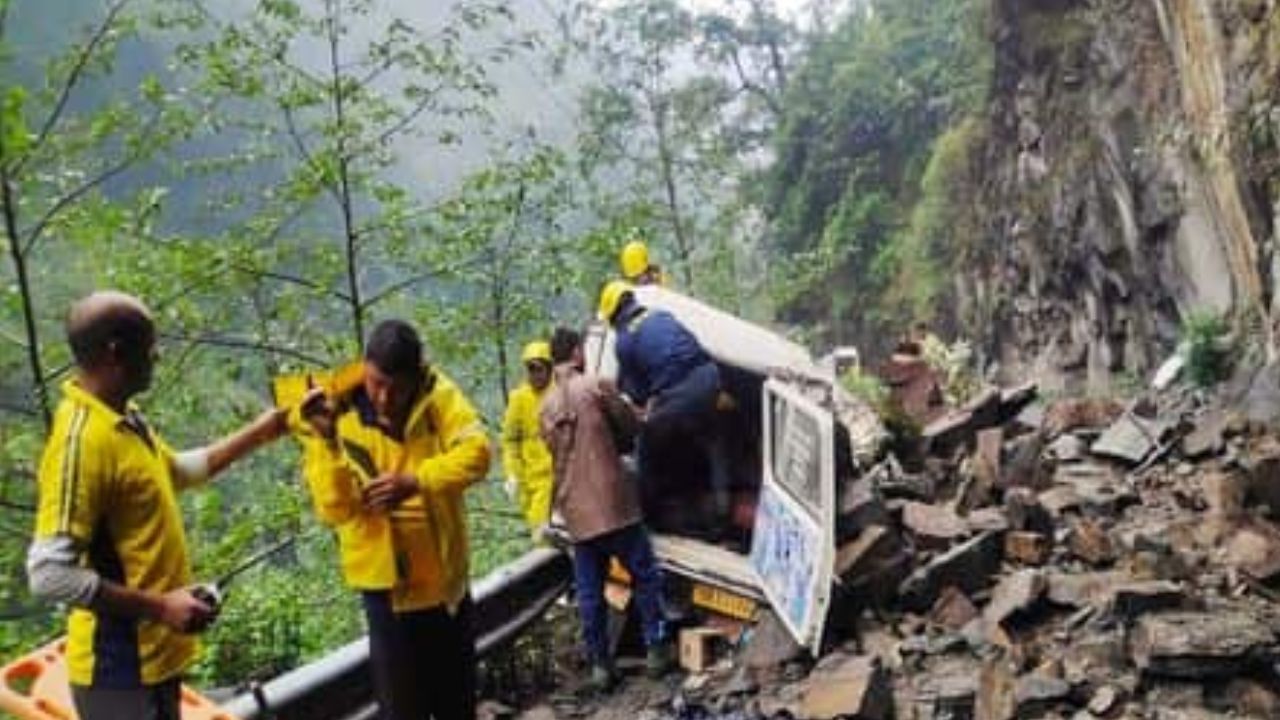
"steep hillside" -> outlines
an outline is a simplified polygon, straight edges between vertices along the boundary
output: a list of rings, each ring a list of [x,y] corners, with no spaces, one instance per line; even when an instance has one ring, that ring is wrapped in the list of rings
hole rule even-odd
[[[875,357],[914,321],[930,322],[942,335],[969,337],[985,365],[1018,376],[1036,375],[1050,387],[1104,389],[1119,379],[1141,376],[1175,348],[1183,321],[1194,311],[1226,316],[1262,351],[1273,346],[1277,317],[1275,232],[1280,183],[1280,11],[1275,0],[939,0],[930,3],[866,0],[810,52],[792,87],[766,206],[782,280],[781,317],[833,343],[854,342]]]
[[[1280,16],[1274,0],[1231,2],[1212,0],[1097,0],[994,0],[991,19],[996,58],[987,128],[974,178],[980,188],[979,216],[983,230],[955,284],[958,315],[971,334],[984,340],[1003,367],[1054,379],[1082,378],[1090,388],[1103,388],[1116,374],[1147,370],[1175,345],[1181,319],[1196,309],[1228,314],[1267,345],[1272,344],[1279,307],[1274,289],[1280,270],[1275,233],[1280,205],[1277,142],[1280,137]]]

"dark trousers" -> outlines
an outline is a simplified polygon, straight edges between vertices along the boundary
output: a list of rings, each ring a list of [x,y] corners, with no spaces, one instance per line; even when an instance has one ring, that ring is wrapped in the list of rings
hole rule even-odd
[[[444,607],[397,613],[392,611],[388,592],[367,592],[362,594],[369,634],[371,663],[375,689],[382,720],[473,720],[476,712],[476,662],[470,597],[465,598],[453,616]]]
[[[81,720],[180,720],[180,700],[181,682],[179,677],[159,684],[131,689],[107,689],[72,685],[72,695],[76,711]]]
[[[611,662],[607,633],[607,613],[603,592],[610,556],[617,557],[632,578],[634,594],[642,621],[644,641],[649,648],[662,643],[665,635],[661,610],[661,579],[647,531],[638,523],[573,545],[573,555],[576,591],[585,644],[592,662],[607,665]]]
[[[653,459],[649,455],[655,451],[652,440],[659,437],[662,442],[671,442],[676,438],[684,438],[697,445],[707,461],[710,474],[709,478],[717,521],[724,522],[729,512],[731,476],[727,450],[714,421],[715,407],[720,387],[719,369],[714,362],[707,362],[691,371],[680,383],[662,393],[656,398],[639,439],[637,458],[642,482],[651,487],[655,484],[652,478]]]

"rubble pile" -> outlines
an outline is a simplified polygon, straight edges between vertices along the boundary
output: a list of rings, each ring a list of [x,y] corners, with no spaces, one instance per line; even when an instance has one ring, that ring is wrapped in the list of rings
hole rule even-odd
[[[837,588],[828,626],[828,650],[811,669],[801,649],[780,643],[768,619],[745,644],[767,637],[767,662],[725,664],[725,676],[752,689],[729,705],[744,717],[863,718],[870,720],[1012,720],[1025,718],[1183,720],[1222,718],[1280,718],[1280,523],[1280,436],[1188,391],[1126,403],[1096,399],[1033,403],[1034,387],[984,393],[964,407],[936,418],[923,429],[916,457],[889,457],[841,487],[837,531]],[[714,683],[705,683],[701,695],[718,698]]]
[[[674,718],[859,718],[863,720],[1008,720],[1038,718],[1065,720],[1211,720],[1217,718],[1280,718],[1280,432],[1186,389],[1126,402],[1098,399],[1039,401],[1030,386],[982,393],[967,406],[933,417],[921,432],[916,452],[889,457],[843,480],[838,492],[836,580],[822,656],[816,659],[796,645],[767,609],[729,655],[661,692],[642,684],[643,699],[616,696],[582,717]]]
[[[1187,391],[1126,403],[1094,399],[1027,404],[1031,389],[986,393],[964,408],[937,418],[922,431],[920,456],[886,460],[842,489],[838,596],[832,611],[831,650],[811,672],[797,702],[785,696],[764,714],[785,711],[796,717],[922,720],[1008,720],[1027,718],[1188,720],[1233,717],[1280,718],[1280,589],[1280,484],[1280,438],[1241,415]]]

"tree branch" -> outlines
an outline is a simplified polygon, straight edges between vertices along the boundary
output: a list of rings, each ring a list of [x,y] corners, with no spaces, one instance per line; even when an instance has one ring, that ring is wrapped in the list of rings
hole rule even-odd
[[[4,38],[7,25],[7,17],[9,8],[12,3],[10,2],[0,2],[0,41]]]
[[[109,8],[106,16],[90,38],[89,42],[83,45],[69,75],[63,84],[54,107],[45,121],[35,140],[24,155],[16,161],[12,172],[16,175],[30,158],[35,154],[47,139],[65,111],[68,102],[73,89],[77,86],[82,75],[97,48],[114,24],[117,16],[130,0],[118,0]]]
[[[164,339],[214,347],[233,349],[248,350],[271,353],[288,357],[319,366],[326,365],[327,361],[302,351],[263,342],[239,338],[218,336],[210,334],[190,335],[182,333],[163,332],[158,335]]]
[[[350,297],[344,293],[324,286],[308,279],[276,271],[264,270],[233,264],[229,267],[233,271],[259,278],[274,280],[307,288],[345,302],[350,302]]]
[[[743,89],[761,98],[775,116],[780,118],[782,114],[782,109],[776,98],[762,86],[748,78],[737,49],[733,48],[729,54],[741,85]]]
[[[3,150],[3,143],[0,143],[0,212],[3,216],[4,231],[10,256],[14,266],[17,285],[19,291],[26,339],[25,348],[32,385],[46,430],[52,427],[53,415],[49,405],[47,387],[40,353],[39,328],[35,316],[33,291],[27,269],[26,256],[21,247],[21,240],[17,226],[18,199],[14,196],[13,187]]]
[[[221,277],[229,269],[234,270],[227,261],[221,260],[206,273],[185,286],[153,304],[153,309],[158,313],[176,300],[187,295],[196,289],[200,288]],[[304,213],[307,205],[302,204],[292,209],[269,233],[260,238],[255,238],[258,244],[268,248],[290,224]]]
[[[151,133],[159,122],[160,116],[158,111],[149,123],[142,136],[143,142],[139,142],[137,149],[124,158],[118,163],[104,170],[58,200],[40,219],[27,234],[26,241],[22,251],[24,256],[29,254],[37,243],[48,224],[64,209],[77,201],[86,194],[134,165],[145,153],[147,146],[145,140]]]
[[[248,41],[251,47],[271,59],[275,63],[286,69],[305,81],[320,87],[326,86],[324,82],[303,68],[285,60],[282,53],[276,52],[271,48],[266,47],[244,34],[241,38]],[[221,29],[225,30],[228,24],[223,22],[210,11],[204,3],[199,0],[187,0],[191,5],[197,9],[206,21]]]
[[[416,284],[442,275],[449,274],[481,264],[487,259],[481,255],[452,265],[414,275],[396,282],[384,288],[363,301],[362,308],[367,310],[391,296]]]
[[[425,94],[421,101],[403,115],[400,119],[377,136],[369,145],[375,147],[384,144],[407,127],[433,103],[443,86],[440,86]]]
[[[292,109],[286,105],[280,105],[285,117],[287,131],[303,163],[317,175],[321,176],[320,167],[307,147],[304,139],[294,120]],[[322,182],[322,187],[341,205],[342,197],[338,190],[326,182]]]
[[[0,508],[34,514],[37,509],[34,505],[19,503],[3,499],[0,499]]]

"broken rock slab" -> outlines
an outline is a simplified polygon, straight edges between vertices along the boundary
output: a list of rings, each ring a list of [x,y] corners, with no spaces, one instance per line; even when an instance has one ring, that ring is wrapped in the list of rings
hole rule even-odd
[[[1273,438],[1267,437],[1250,447],[1247,454],[1247,462],[1249,469],[1248,495],[1250,499],[1268,508],[1273,517],[1280,517],[1280,442]]]
[[[1096,520],[1086,518],[1073,521],[1068,539],[1068,547],[1074,556],[1093,566],[1109,565],[1116,560],[1116,549],[1108,531]]]
[[[1028,719],[1041,717],[1056,706],[1067,701],[1071,692],[1071,685],[1064,680],[1032,673],[1021,677],[1016,682],[1014,692],[1015,717]]]
[[[972,594],[990,585],[993,577],[999,570],[1003,544],[1000,534],[996,532],[985,532],[951,549],[915,570],[899,587],[899,593],[905,607],[917,611],[923,611],[933,606],[944,587],[950,585],[955,586],[967,594]]]
[[[882,525],[870,525],[863,529],[852,542],[848,542],[838,549],[834,568],[836,574],[843,581],[851,581],[868,574],[876,568],[878,562],[894,557],[902,545],[895,532]]]
[[[1186,594],[1178,584],[1167,581],[1146,581],[1121,584],[1110,588],[1111,599],[1108,604],[1113,615],[1126,619],[1132,619],[1150,613],[1181,608],[1187,601]]]
[[[1226,565],[1264,583],[1280,576],[1280,529],[1272,524],[1262,520],[1255,520],[1242,525],[1232,533],[1223,545],[1223,560]]]
[[[1005,513],[998,507],[986,507],[971,512],[964,517],[964,521],[972,533],[978,533],[990,531],[1003,532],[1009,530],[1009,523]]]
[[[896,531],[876,524],[866,528],[854,541],[843,546],[837,552],[835,570],[841,581],[844,596],[860,607],[884,605],[892,599],[898,586],[907,575],[911,566],[911,554],[904,546]]]
[[[979,676],[973,716],[974,720],[1012,720],[1017,709],[1016,696],[1017,679],[1014,669],[1004,657],[991,657],[983,662]]]
[[[1119,418],[1091,445],[1090,450],[1093,454],[1123,461],[1133,465],[1138,465],[1150,455],[1159,445],[1172,428],[1172,424],[1161,420],[1143,418],[1131,413],[1125,413]]]
[[[1212,709],[1227,712],[1233,712],[1239,716],[1251,718],[1280,718],[1280,699],[1274,679],[1268,683],[1254,678],[1243,677],[1232,679],[1223,685],[1206,688],[1205,705]]]
[[[1013,531],[1006,533],[1005,538],[1004,552],[1007,559],[1020,564],[1032,566],[1041,566],[1048,561],[1052,548],[1052,543],[1050,537],[1041,533],[1022,531]]]
[[[953,586],[946,586],[930,612],[930,618],[933,623],[952,630],[960,630],[979,615],[979,611],[972,602],[964,593]]]
[[[1206,612],[1176,612],[1147,615],[1139,619],[1131,636],[1131,658],[1144,675],[1197,680],[1234,677],[1252,667],[1269,668],[1280,656],[1275,629],[1246,610],[1237,608],[1221,608]]]
[[[974,718],[975,701],[979,688],[980,668],[976,660],[968,658],[953,658],[939,662],[920,671],[916,676],[912,707],[916,718],[935,720],[946,718]]]
[[[969,534],[969,526],[951,508],[915,502],[908,502],[903,506],[902,517],[902,524],[911,534],[919,547],[926,549],[945,549]]]
[[[1046,474],[1042,460],[1044,445],[1044,437],[1039,433],[1031,433],[1008,441],[1004,446],[999,483],[999,488],[1022,487],[1038,487]]]
[[[890,517],[882,498],[873,483],[865,477],[845,483],[838,494],[839,502],[836,523],[836,541],[842,543],[855,537],[865,528],[874,525],[890,525]]]
[[[973,436],[975,424],[972,412],[965,410],[954,410],[928,423],[921,432],[921,438],[927,453],[939,456],[943,456],[965,443]]]
[[[892,690],[890,677],[875,656],[845,656],[835,652],[818,663],[807,679],[799,707],[799,716],[816,720],[833,720],[837,718],[856,718],[860,720],[889,720],[892,710]]]
[[[1012,488],[1005,492],[1004,512],[1011,530],[1026,531],[1050,536],[1054,530],[1053,516],[1033,491],[1026,488]]]
[[[1114,468],[1103,464],[1085,462],[1059,466],[1054,476],[1055,485],[1069,487],[1074,497],[1075,506],[1080,508],[1087,514],[1096,516],[1115,517],[1124,509],[1139,502],[1139,497],[1131,485]],[[1041,503],[1053,513],[1046,495],[1056,487],[1040,494]]]
[[[1046,412],[1043,427],[1048,437],[1056,437],[1063,433],[1078,430],[1088,430],[1104,428],[1109,425],[1124,412],[1124,407],[1119,402],[1108,399],[1089,398],[1091,399],[1068,399],[1053,403]]]
[[[1002,579],[992,591],[991,598],[982,615],[989,626],[1003,625],[1017,620],[1018,616],[1030,613],[1037,602],[1046,592],[1047,582],[1041,570],[1023,569]]]
[[[1063,678],[1074,685],[1095,684],[1103,681],[1115,682],[1117,669],[1125,665],[1126,659],[1124,640],[1120,629],[1087,633],[1078,633],[1071,638],[1071,643],[1062,654]]]
[[[1215,519],[1230,520],[1237,517],[1243,512],[1249,487],[1248,478],[1238,471],[1226,470],[1209,470],[1200,474],[1200,486],[1205,499],[1209,515]]]
[[[746,645],[743,655],[743,662],[746,667],[755,670],[775,669],[790,661],[801,657],[805,651],[803,647],[797,644],[781,620],[771,612],[765,610],[755,626]]]
[[[1076,462],[1084,460],[1088,450],[1086,442],[1078,436],[1072,433],[1068,433],[1060,436],[1050,444],[1046,450],[1047,458],[1063,463],[1070,462]]]
[[[1231,420],[1229,413],[1222,409],[1213,409],[1196,419],[1192,431],[1182,438],[1180,450],[1185,459],[1196,460],[1220,454],[1226,449],[1226,432]]]
[[[1003,424],[1010,422],[1035,401],[1038,396],[1038,384],[1033,381],[1028,381],[1013,386],[1000,388],[1000,404],[997,422]]]
[[[1129,574],[1121,571],[1107,571],[1105,572],[1075,573],[1056,572],[1048,574],[1046,594],[1048,599],[1055,604],[1078,608],[1089,606],[1102,609],[1109,600],[1111,589],[1133,580]]]
[[[983,430],[977,433],[976,450],[972,457],[973,481],[965,509],[980,507],[985,504],[995,488],[1002,487],[1002,466],[1003,430],[997,427]]]

